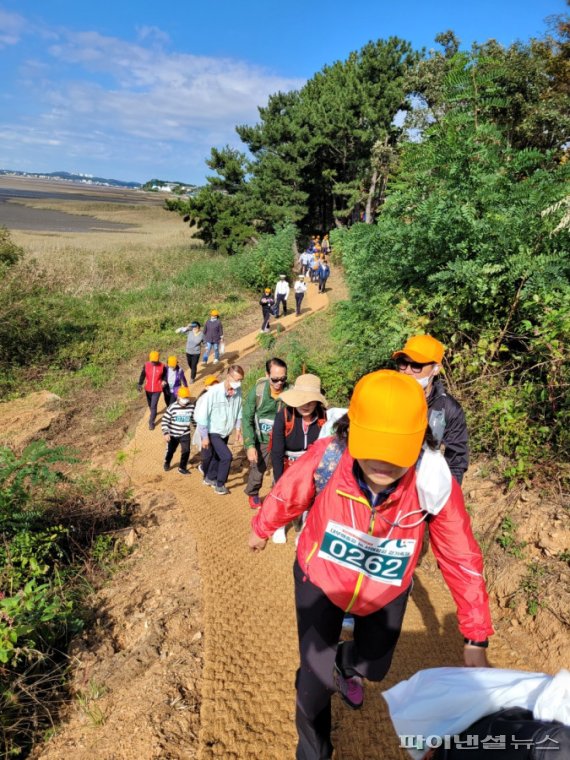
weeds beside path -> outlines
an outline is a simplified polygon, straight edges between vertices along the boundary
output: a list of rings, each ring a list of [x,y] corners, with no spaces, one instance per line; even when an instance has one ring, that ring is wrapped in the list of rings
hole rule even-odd
[[[144,505],[141,543],[135,556],[102,593],[96,653],[85,648],[78,652],[79,671],[85,685],[101,679],[107,691],[98,698],[100,722],[78,715],[36,755],[44,760],[56,760],[70,753],[77,760],[144,760],[152,758],[217,758],[241,760],[289,760],[295,755],[294,682],[298,658],[292,582],[293,538],[284,546],[269,545],[262,555],[252,555],[246,547],[251,513],[243,492],[246,470],[241,447],[234,448],[236,456],[228,484],[232,494],[222,499],[204,485],[195,467],[188,478],[179,477],[175,468],[165,474],[162,469],[164,443],[159,429],[149,432],[145,413],[127,449],[121,453],[121,469]],[[397,653],[386,687],[422,668],[461,664],[462,641],[457,631],[453,603],[436,569],[427,558],[416,574],[416,582]],[[364,709],[354,714],[334,699],[333,723],[337,760],[408,757],[397,745],[376,685],[368,685]],[[257,348],[256,332],[228,345],[221,367],[239,360]],[[529,667],[531,663],[518,660],[497,635],[490,655],[494,666]],[[327,297],[318,295],[310,285],[305,315],[326,307]],[[197,604],[196,556],[201,586],[201,627]],[[299,319],[291,315],[279,321],[286,330],[294,326]]]

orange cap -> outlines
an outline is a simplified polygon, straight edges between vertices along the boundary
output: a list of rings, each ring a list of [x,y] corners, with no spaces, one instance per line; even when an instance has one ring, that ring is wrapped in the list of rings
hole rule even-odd
[[[177,367],[178,361],[176,356],[169,356],[167,360],[167,366],[173,368]]]
[[[180,386],[178,390],[177,394],[179,398],[190,398],[190,391],[188,387],[184,386]]]
[[[444,355],[445,347],[441,342],[429,335],[418,335],[409,337],[403,349],[393,353],[393,358],[404,355],[408,356],[413,361],[419,363],[429,363],[434,362],[441,365]]]
[[[204,380],[204,384],[207,388],[208,387],[214,384],[219,383],[219,380],[217,376],[213,375],[208,375]]]
[[[363,377],[356,385],[350,403],[348,413],[350,421],[348,439],[349,452],[353,458],[381,460],[402,467],[409,467],[417,461],[424,438],[428,422],[427,415],[427,404],[424,391],[418,382],[413,378],[392,370],[380,370]]]
[[[151,351],[149,354],[149,361],[154,362],[158,362],[159,360],[159,352],[157,351]]]
[[[212,309],[210,313],[211,316],[220,316],[220,312],[216,309]]]

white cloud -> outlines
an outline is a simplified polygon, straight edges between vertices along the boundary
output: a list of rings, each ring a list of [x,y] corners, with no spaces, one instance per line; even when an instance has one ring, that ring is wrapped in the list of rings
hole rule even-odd
[[[15,45],[20,41],[22,33],[25,29],[26,25],[25,19],[21,16],[17,14],[8,12],[0,9],[0,48],[10,45]]]
[[[20,68],[20,90],[29,99],[17,123],[0,123],[0,149],[5,153],[7,141],[14,149],[14,156],[25,152],[17,150],[18,135],[22,148],[33,143],[49,147],[65,146],[57,160],[57,168],[65,168],[67,156],[86,160],[85,171],[100,173],[96,165],[107,164],[134,168],[127,177],[164,174],[160,166],[191,167],[194,181],[207,170],[203,163],[212,145],[240,145],[234,129],[236,124],[256,122],[258,116],[257,107],[265,104],[270,93],[301,87],[302,81],[280,76],[244,61],[167,51],[168,37],[154,26],[138,29],[138,44],[90,31],[77,33],[66,30],[51,30],[44,27],[35,35],[38,47],[33,56],[27,55]],[[156,170],[142,169],[143,164]]]

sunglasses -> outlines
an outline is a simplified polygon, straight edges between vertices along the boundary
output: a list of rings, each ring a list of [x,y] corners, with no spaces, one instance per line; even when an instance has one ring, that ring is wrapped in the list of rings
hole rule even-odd
[[[275,377],[277,378],[270,377],[270,381],[273,383],[285,383],[287,380],[287,376],[283,376],[285,377]]]
[[[404,369],[408,367],[410,368],[413,374],[419,374],[426,366],[430,366],[434,364],[434,362],[430,362],[422,363],[414,362],[404,358],[399,358],[396,360],[396,364],[399,369]]]

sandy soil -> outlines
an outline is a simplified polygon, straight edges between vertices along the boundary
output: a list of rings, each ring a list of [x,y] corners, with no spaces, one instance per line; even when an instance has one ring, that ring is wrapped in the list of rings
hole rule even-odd
[[[97,595],[97,626],[78,644],[74,653],[74,687],[84,698],[75,702],[59,732],[33,757],[50,760],[72,757],[76,760],[142,760],[174,758],[257,760],[290,760],[295,756],[294,679],[297,660],[292,574],[294,544],[291,536],[286,546],[271,545],[260,555],[251,555],[246,544],[251,516],[243,491],[246,471],[242,448],[233,448],[236,455],[228,484],[232,495],[222,498],[203,485],[201,477],[194,467],[189,478],[161,470],[164,446],[159,427],[150,433],[144,414],[119,466],[107,460],[132,486],[140,505],[137,549],[114,579]],[[388,687],[422,668],[461,664],[462,640],[456,628],[454,605],[429,553],[420,566],[393,667],[383,686]],[[355,714],[334,697],[333,719],[336,760],[393,760],[407,758],[392,731],[378,685],[367,684],[365,707]],[[495,666],[546,671],[544,653],[530,641],[521,642],[499,614],[498,634],[494,637],[489,657]],[[497,502],[497,489],[487,482],[488,493],[480,492],[482,482],[476,472],[469,475],[465,492],[473,491],[478,506]],[[256,349],[256,332],[228,346],[224,363],[245,357]],[[311,309],[325,308],[328,300],[311,285],[307,301]],[[298,318],[290,316],[280,321],[287,328],[293,327]]]

